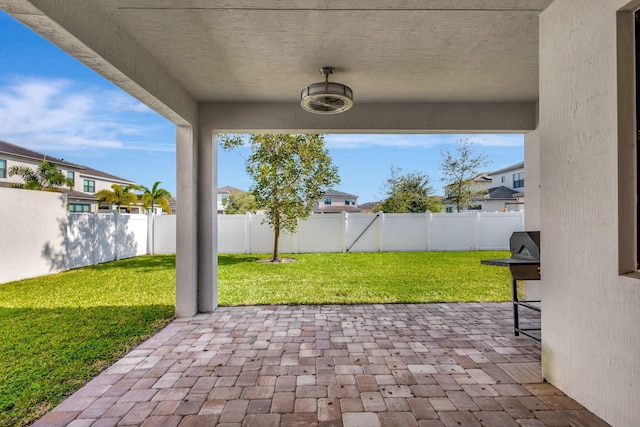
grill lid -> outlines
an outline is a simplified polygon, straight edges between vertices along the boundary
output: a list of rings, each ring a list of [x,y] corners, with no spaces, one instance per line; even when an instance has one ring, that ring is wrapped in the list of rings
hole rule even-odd
[[[539,261],[540,259],[540,231],[523,231],[521,232],[514,232],[510,238],[510,249],[512,258],[519,259]]]

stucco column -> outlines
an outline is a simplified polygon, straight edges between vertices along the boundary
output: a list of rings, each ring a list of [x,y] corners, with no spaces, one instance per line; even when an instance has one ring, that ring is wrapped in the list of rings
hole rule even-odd
[[[211,312],[218,306],[217,281],[217,157],[216,137],[211,127],[202,126],[199,132],[198,163],[198,206],[197,215],[199,227],[198,234],[198,284],[197,288],[198,294],[198,312]]]
[[[198,309],[197,297],[198,293],[198,200],[197,196],[198,182],[198,140],[197,130],[190,126],[177,126],[176,143],[177,189],[177,203],[176,246],[176,317],[188,317],[194,315]]]
[[[540,208],[541,198],[540,189],[541,181],[540,166],[541,162],[540,141],[540,133],[537,129],[524,135],[525,191],[525,226],[526,230],[540,230]]]
[[[541,201],[540,184],[541,179],[540,168],[541,157],[540,150],[540,132],[537,130],[525,134],[524,141],[525,183],[525,230],[532,231],[540,230],[540,205]],[[541,281],[525,281],[525,298],[528,300],[541,300]],[[541,245],[544,245],[545,234],[541,233]]]

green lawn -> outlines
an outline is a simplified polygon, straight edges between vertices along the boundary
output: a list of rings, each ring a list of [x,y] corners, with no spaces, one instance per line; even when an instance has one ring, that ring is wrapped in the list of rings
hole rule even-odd
[[[0,426],[19,426],[28,424],[61,402],[64,397],[74,391],[129,350],[171,320],[174,310],[175,280],[175,256],[146,256],[0,285]],[[480,259],[509,256],[504,252],[432,252],[416,253],[295,254],[297,262],[277,265],[257,263],[256,259],[268,256],[224,255],[219,257],[219,292],[221,305],[263,304],[387,303],[401,302],[506,301],[510,298],[508,269],[480,266]]]
[[[142,341],[170,321],[174,313],[175,285],[175,256],[158,256],[137,258],[78,269],[62,273],[0,285],[0,390],[0,426],[21,426],[41,416],[61,402],[64,397],[77,389],[128,351],[130,347]]]
[[[276,264],[265,264],[254,261],[268,256],[224,255],[219,257],[219,296],[221,305],[274,304],[313,304],[396,303],[509,301],[510,295],[510,277],[508,269],[482,265],[479,260],[490,258],[504,258],[510,256],[509,252],[491,251],[476,252],[419,252],[387,253],[335,253],[286,255],[297,259],[296,263]]]

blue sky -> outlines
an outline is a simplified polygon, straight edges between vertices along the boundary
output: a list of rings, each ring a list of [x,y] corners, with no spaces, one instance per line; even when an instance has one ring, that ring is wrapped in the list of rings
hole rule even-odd
[[[150,187],[156,180],[175,195],[176,186],[175,149],[175,129],[174,125],[90,69],[4,13],[0,11],[0,133],[0,139],[76,163],[83,164]],[[441,174],[438,168],[442,149],[455,147],[456,141],[468,138],[474,142],[476,152],[487,155],[491,162],[486,171],[495,170],[523,160],[523,135],[448,135],[326,135],[325,141],[334,162],[339,168],[341,183],[335,189],[358,195],[360,203],[377,200],[383,196],[382,187],[392,165],[406,172],[418,171],[428,174],[437,194],[442,194]],[[234,152],[226,152],[220,149],[218,153],[218,183],[247,190],[252,182],[245,172],[243,157]]]

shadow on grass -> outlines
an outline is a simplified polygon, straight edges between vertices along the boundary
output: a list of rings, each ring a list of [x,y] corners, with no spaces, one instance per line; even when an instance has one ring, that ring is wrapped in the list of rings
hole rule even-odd
[[[22,426],[30,423],[58,405],[66,397],[120,358],[132,348],[154,334],[173,318],[174,310],[173,305],[150,305],[146,306],[113,306],[82,308],[33,309],[27,308],[10,309],[0,308],[0,365],[0,426]]]
[[[256,261],[260,258],[246,255],[218,255],[218,265],[221,266],[235,265],[236,264],[251,263]]]
[[[176,255],[144,255],[131,258],[94,265],[91,267],[100,270],[113,269],[117,268],[126,269],[135,269],[142,272],[151,271],[155,271],[163,269],[175,269],[175,265]]]

